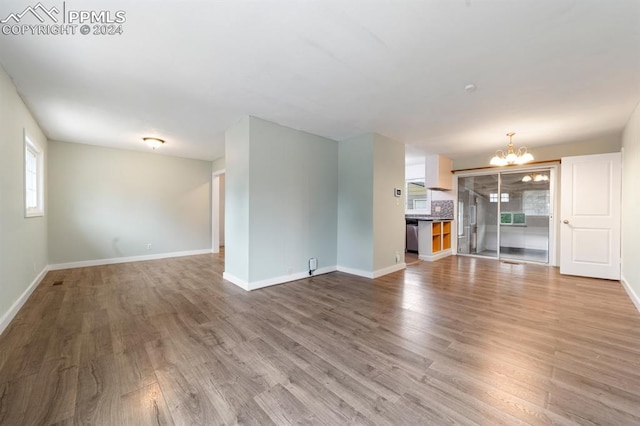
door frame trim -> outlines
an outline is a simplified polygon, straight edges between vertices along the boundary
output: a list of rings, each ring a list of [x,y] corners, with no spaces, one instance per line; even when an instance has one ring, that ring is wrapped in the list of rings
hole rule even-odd
[[[211,222],[212,226],[211,231],[211,235],[212,253],[220,253],[220,233],[219,229],[220,225],[220,215],[218,214],[220,207],[220,176],[226,174],[226,168],[212,173],[211,190]]]

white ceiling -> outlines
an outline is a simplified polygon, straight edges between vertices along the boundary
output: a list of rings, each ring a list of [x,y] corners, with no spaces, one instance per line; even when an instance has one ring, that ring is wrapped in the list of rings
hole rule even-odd
[[[408,152],[442,153],[454,158],[475,153],[486,155],[507,144],[506,132],[517,131],[514,143],[531,147],[582,140],[620,132],[640,98],[640,0],[509,0],[269,1],[66,1],[66,9],[125,10],[127,19],[122,36],[0,36],[0,61],[50,139],[131,149],[145,149],[140,138],[147,135],[165,138],[164,154],[212,160],[224,155],[224,131],[242,116],[252,115],[338,140],[368,132],[377,132],[413,146]],[[1,0],[0,19],[37,2]],[[62,7],[62,0],[41,0],[46,7]],[[474,93],[463,90],[469,82],[478,86]]]

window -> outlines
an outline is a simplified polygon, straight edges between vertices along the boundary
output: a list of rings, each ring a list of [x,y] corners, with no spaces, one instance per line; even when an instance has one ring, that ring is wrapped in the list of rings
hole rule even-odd
[[[489,201],[493,203],[497,203],[498,201],[498,194],[496,193],[490,193],[489,196]],[[500,196],[500,201],[503,202],[509,202],[510,197],[508,193],[501,193]]]
[[[516,225],[526,225],[526,214],[521,212],[517,212],[519,213],[513,213],[513,224]]]
[[[408,211],[417,211],[430,213],[431,208],[430,203],[429,191],[427,190],[423,179],[412,179],[406,181],[406,202],[407,200],[406,209]]]
[[[25,192],[25,217],[44,216],[43,193],[43,155],[42,150],[25,135],[24,141],[25,151],[25,178],[24,182]]]

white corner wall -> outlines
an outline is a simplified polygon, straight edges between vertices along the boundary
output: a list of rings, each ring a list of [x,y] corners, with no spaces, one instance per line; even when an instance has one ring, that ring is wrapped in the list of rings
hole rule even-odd
[[[226,216],[225,278],[248,290],[307,277],[309,258],[318,258],[318,273],[335,269],[337,254],[338,142],[253,117],[248,117],[235,125],[226,134]]]
[[[49,261],[51,265],[78,266],[94,261],[102,261],[143,256],[156,256],[164,254],[191,253],[211,250],[211,223],[210,219],[211,187],[211,162],[165,156],[150,152],[129,151],[79,144],[49,141],[49,240]]]
[[[47,249],[47,218],[49,214],[47,182],[45,178],[45,217],[24,218],[24,132],[44,150],[45,176],[47,169],[48,145],[45,136],[18,94],[11,80],[4,70],[0,66],[0,333],[2,332],[42,278],[46,272],[48,256]]]
[[[637,188],[640,181],[640,103],[636,107],[624,130],[622,138],[623,154],[623,187],[622,192],[623,196],[622,215],[622,254],[623,258],[622,271],[622,281],[636,306],[640,311],[640,267],[638,267],[638,259],[640,259],[640,227],[636,224],[640,216],[640,196]]]

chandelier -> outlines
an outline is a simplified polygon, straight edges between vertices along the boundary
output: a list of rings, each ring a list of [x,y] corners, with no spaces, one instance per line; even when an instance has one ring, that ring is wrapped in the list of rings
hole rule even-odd
[[[501,150],[497,150],[495,156],[490,160],[490,165],[495,166],[503,166],[517,164],[523,164],[534,160],[533,154],[528,153],[526,147],[521,147],[515,150],[513,145],[512,138],[515,134],[514,131],[506,134],[509,138],[509,143],[506,151]]]
[[[549,180],[549,176],[545,174],[541,174],[535,173],[534,174],[530,174],[526,175],[522,178],[522,182],[548,182]]]

